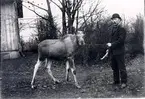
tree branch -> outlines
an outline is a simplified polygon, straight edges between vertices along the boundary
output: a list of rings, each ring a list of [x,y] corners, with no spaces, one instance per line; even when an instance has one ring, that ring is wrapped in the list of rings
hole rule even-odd
[[[52,0],[49,0],[56,5],[62,12],[63,10],[57,3]],[[62,4],[62,3],[61,2],[61,4]]]
[[[29,1],[26,1],[28,2],[24,2],[30,4],[38,8],[47,12],[47,10],[46,9],[39,6]]]
[[[78,10],[82,4],[83,0],[79,0],[74,8],[74,10]]]
[[[59,1],[62,6],[64,4],[59,0],[57,1]]]
[[[44,17],[39,14],[34,10],[31,9],[24,5],[23,6],[33,12],[37,15],[43,19],[48,20],[48,19]]]
[[[95,14],[96,15],[101,14],[104,10],[104,8],[102,8],[99,12],[95,11],[99,9],[97,9],[100,3],[100,0],[99,0],[95,6],[95,7],[91,12],[92,6],[89,8],[89,12],[85,14],[84,13],[82,17],[79,17],[84,19],[84,17],[87,17],[85,20],[85,22],[90,19],[90,17],[94,15],[94,11],[95,12],[98,12],[96,13]],[[82,23],[82,24],[81,28],[84,24],[86,23]],[[88,15],[89,16],[87,16],[87,15]]]
[[[73,0],[73,11],[74,9],[76,4],[76,0]],[[79,0],[77,0],[77,1],[78,1]]]

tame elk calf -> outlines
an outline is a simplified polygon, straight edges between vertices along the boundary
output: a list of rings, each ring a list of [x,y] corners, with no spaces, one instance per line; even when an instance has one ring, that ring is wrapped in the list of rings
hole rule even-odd
[[[84,33],[83,35],[82,31],[77,31],[79,32],[75,35],[69,34],[62,38],[63,39],[59,39],[45,40],[43,41],[38,44],[38,60],[36,64],[35,65],[34,71],[33,73],[33,77],[31,83],[31,87],[34,88],[34,85],[33,85],[35,77],[39,67],[41,66],[44,61],[45,63],[45,64],[48,70],[48,73],[55,83],[60,83],[58,82],[60,81],[55,78],[54,77],[52,73],[51,68],[52,60],[58,59],[62,59],[66,60],[66,80],[68,80],[68,73],[70,69],[72,73],[74,78],[75,84],[76,87],[79,88],[80,88],[80,87],[77,80],[76,75],[76,70],[74,62],[74,54],[76,50],[79,46],[79,45],[83,45],[85,44],[84,39]]]

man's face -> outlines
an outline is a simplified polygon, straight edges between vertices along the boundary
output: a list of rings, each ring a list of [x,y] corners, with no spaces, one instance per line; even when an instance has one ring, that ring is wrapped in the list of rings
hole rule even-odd
[[[112,20],[113,24],[115,25],[119,25],[121,21],[119,18],[115,18],[113,19]]]

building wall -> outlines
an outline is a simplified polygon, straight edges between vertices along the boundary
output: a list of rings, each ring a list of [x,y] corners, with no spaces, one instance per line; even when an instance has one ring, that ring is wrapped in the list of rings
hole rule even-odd
[[[17,58],[19,56],[18,49],[19,36],[18,35],[18,25],[17,21],[18,23],[16,8],[16,3],[12,2],[14,3],[9,3],[1,5],[1,49],[0,49],[3,54],[2,55],[3,58]]]

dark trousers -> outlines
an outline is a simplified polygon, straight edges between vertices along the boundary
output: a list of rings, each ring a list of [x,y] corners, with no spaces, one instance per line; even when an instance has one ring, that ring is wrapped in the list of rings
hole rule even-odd
[[[112,63],[111,66],[113,71],[113,75],[114,83],[120,83],[121,80],[121,83],[127,83],[127,75],[125,63],[124,54],[122,55],[123,54],[119,55],[112,55],[111,62]]]

